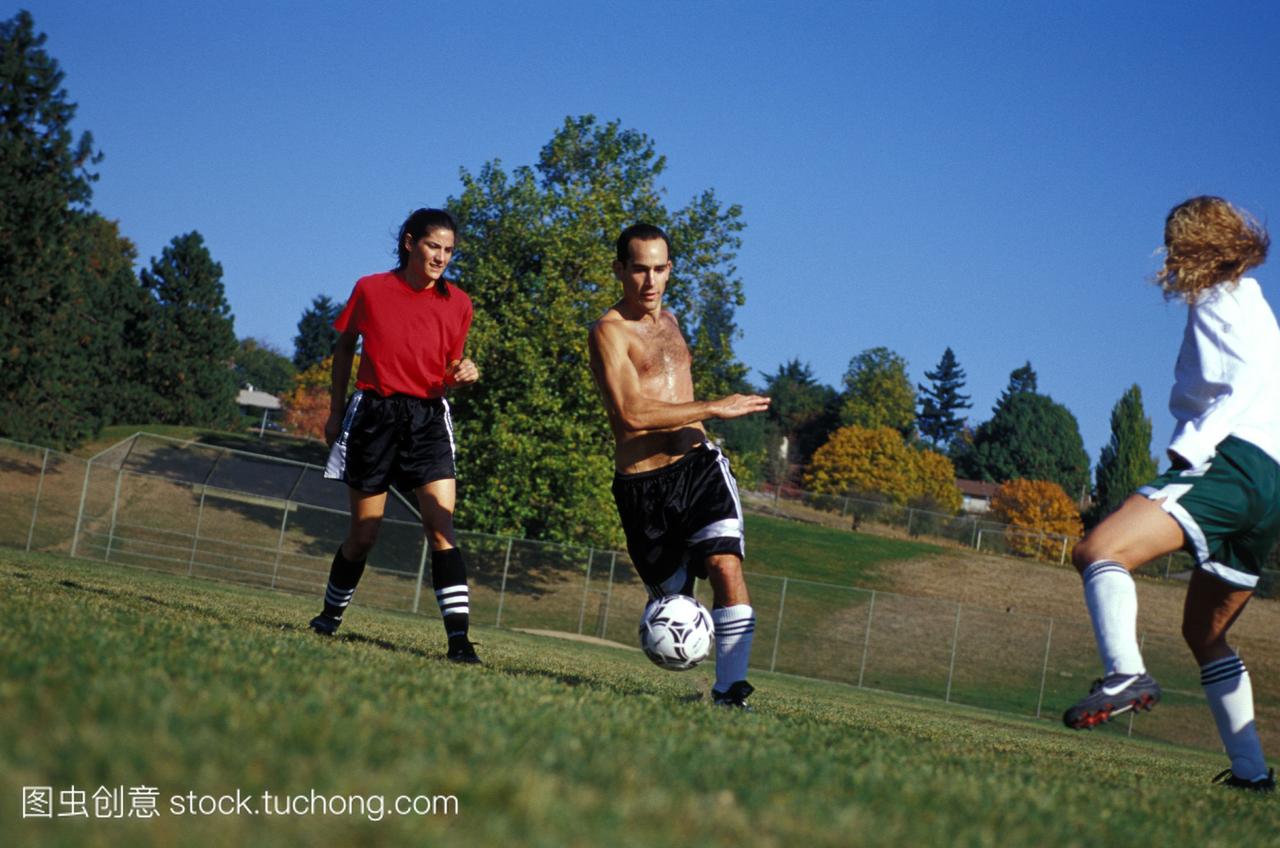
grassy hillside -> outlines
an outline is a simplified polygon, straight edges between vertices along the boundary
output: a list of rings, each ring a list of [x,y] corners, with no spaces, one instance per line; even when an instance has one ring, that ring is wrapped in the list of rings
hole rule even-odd
[[[845,530],[804,523],[748,512],[746,520],[747,569],[755,573],[873,588],[887,586],[888,572],[895,563],[943,555],[947,549],[931,544],[849,532]]]
[[[1206,785],[1222,757],[1102,734],[1071,733],[1047,723],[758,673],[754,715],[721,712],[699,697],[709,684],[703,668],[681,675],[658,671],[635,652],[480,627],[475,635],[487,665],[460,668],[443,661],[438,621],[368,609],[339,640],[321,640],[300,627],[312,604],[301,599],[102,565],[2,552],[0,570],[7,620],[0,636],[0,811],[7,844],[78,845],[325,844],[618,845],[905,845],[1270,844],[1280,820],[1276,800],[1237,795]],[[457,815],[369,815],[173,815],[172,796],[230,794],[238,790],[260,807],[263,792],[293,796],[454,796]],[[20,819],[23,786],[94,792],[99,786],[154,787],[160,816],[149,820]]]

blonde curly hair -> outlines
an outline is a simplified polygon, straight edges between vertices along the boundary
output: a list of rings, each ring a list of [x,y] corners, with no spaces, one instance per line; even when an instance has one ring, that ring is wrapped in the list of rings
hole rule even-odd
[[[1265,262],[1270,240],[1265,228],[1255,218],[1219,197],[1199,196],[1190,199],[1173,208],[1166,218],[1164,234],[1165,261],[1155,280],[1169,299],[1180,298],[1189,303],[1194,302],[1202,292],[1222,283],[1236,284],[1247,271]]]

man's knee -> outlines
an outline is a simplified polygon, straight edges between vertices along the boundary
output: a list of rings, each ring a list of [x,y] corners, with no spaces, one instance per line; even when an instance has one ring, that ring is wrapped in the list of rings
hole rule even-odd
[[[742,560],[735,554],[713,554],[707,558],[706,565],[708,576],[735,577],[740,577],[742,572]]]

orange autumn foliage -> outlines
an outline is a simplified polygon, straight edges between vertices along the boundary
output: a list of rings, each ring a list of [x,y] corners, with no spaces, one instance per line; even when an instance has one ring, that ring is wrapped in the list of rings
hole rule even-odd
[[[330,392],[332,368],[332,355],[295,376],[295,387],[282,397],[283,413],[282,423],[286,430],[294,434],[324,440],[324,429],[330,410]],[[360,357],[356,354],[352,367],[352,376],[358,371]]]
[[[1015,479],[1001,485],[991,499],[991,511],[996,519],[1010,526],[1005,535],[1008,549],[1016,554],[1043,559],[1058,560],[1063,549],[1063,537],[1078,538],[1084,531],[1077,506],[1058,484],[1047,481]]]

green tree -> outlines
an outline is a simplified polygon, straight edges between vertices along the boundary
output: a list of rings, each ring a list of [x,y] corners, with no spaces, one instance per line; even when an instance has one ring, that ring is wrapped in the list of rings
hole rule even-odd
[[[620,295],[611,271],[616,235],[626,226],[641,219],[664,227],[671,237],[674,267],[664,303],[676,316],[692,350],[695,390],[702,396],[726,391],[744,371],[733,359],[732,342],[737,333],[731,309],[744,301],[733,263],[743,225],[738,206],[723,207],[710,190],[683,208],[668,211],[656,182],[666,165],[646,135],[585,116],[567,119],[541,151],[537,164],[507,171],[495,160],[474,173],[462,170],[462,194],[447,201],[460,226],[454,269],[459,284],[472,298],[476,313],[467,349],[482,371],[481,381],[454,396],[463,493],[459,505],[459,523],[476,529],[581,543],[615,544],[621,539],[611,495],[612,441],[603,409],[588,367],[587,329]]]
[[[88,306],[84,342],[97,389],[93,393],[95,415],[104,423],[144,423],[154,407],[154,398],[145,380],[146,360],[146,328],[153,301],[143,289],[133,269],[137,259],[137,249],[131,241],[120,234],[117,223],[94,213],[82,213],[77,216],[78,243],[76,277],[81,281]]]
[[[32,16],[25,10],[0,24],[0,279],[4,283],[0,290],[0,435],[58,446],[74,445],[95,433],[101,424],[89,323],[95,304],[80,273],[78,225],[91,198],[95,174],[88,169],[101,160],[87,131],[75,139],[70,127],[76,109],[62,86],[64,76],[57,62],[43,48],[46,37],[35,32]]]
[[[840,413],[840,424],[872,429],[889,426],[907,438],[914,432],[916,399],[907,371],[907,362],[901,356],[885,347],[876,347],[865,350],[852,359],[844,378],[844,391]]]
[[[1075,417],[1070,411],[1047,396],[1030,391],[1020,391],[1012,394],[998,406],[993,418],[977,427],[971,447],[955,461],[961,477],[998,482],[1022,478],[1054,482],[1076,498],[1088,490],[1089,462]]]
[[[1015,369],[1010,373],[1009,384],[1003,391],[993,409],[993,413],[997,411],[1009,401],[1013,396],[1024,393],[1037,393],[1038,376],[1028,360],[1023,366]]]
[[[276,395],[280,395],[292,389],[297,371],[290,359],[272,345],[254,338],[247,338],[239,341],[234,355],[233,366],[237,382],[241,384],[250,384],[256,389]]]
[[[230,307],[225,298],[221,265],[214,261],[198,231],[175,237],[140,275],[142,285],[154,299],[146,334],[147,380],[157,398],[153,418],[160,423],[210,426],[227,426],[236,420],[236,378],[232,366],[237,346]]]
[[[1157,473],[1157,462],[1151,454],[1152,422],[1145,414],[1140,387],[1134,383],[1122,396],[1111,411],[1111,434],[1109,443],[1102,448],[1096,472],[1096,492],[1091,518],[1100,519],[1111,512],[1141,485],[1152,479]]]
[[[332,324],[342,310],[342,304],[335,303],[325,295],[316,295],[309,307],[304,311],[297,325],[298,333],[294,338],[294,346],[293,365],[297,371],[304,371],[332,354],[338,335]]]
[[[959,365],[951,348],[947,347],[934,370],[925,372],[925,376],[930,382],[928,387],[918,384],[920,410],[917,416],[917,426],[922,436],[938,449],[948,449],[965,428],[965,418],[955,415],[959,411],[971,408],[970,395],[960,394],[965,385],[965,372]]]
[[[772,398],[766,419],[772,424],[776,437],[770,440],[770,451],[779,452],[784,438],[787,450],[786,464],[805,465],[838,425],[838,411],[839,395],[834,389],[819,382],[814,375],[809,364],[794,358],[780,365],[776,373],[765,376],[765,394]],[[786,469],[775,469],[771,482],[784,482]]]

